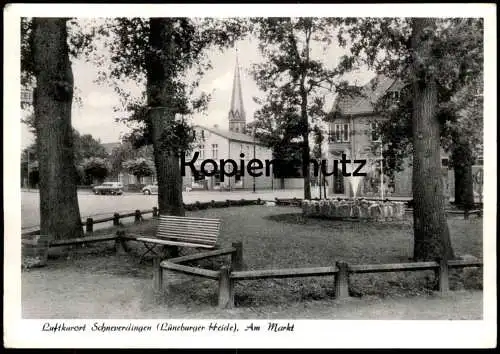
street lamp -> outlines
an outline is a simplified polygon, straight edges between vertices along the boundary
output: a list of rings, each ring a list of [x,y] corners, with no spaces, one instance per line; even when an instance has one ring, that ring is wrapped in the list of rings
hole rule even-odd
[[[252,132],[253,130],[253,158],[255,162],[256,154],[256,143],[255,138],[256,128],[254,125]],[[256,193],[256,185],[255,176],[253,176],[253,193]]]
[[[381,167],[380,166],[381,173],[380,183],[381,193],[381,200],[385,199],[384,198],[384,186],[383,181],[384,177],[383,166],[383,147],[382,138],[381,141],[380,155]]]
[[[29,192],[30,186],[30,182],[29,184],[30,176],[30,152],[28,148],[27,153],[27,187]]]

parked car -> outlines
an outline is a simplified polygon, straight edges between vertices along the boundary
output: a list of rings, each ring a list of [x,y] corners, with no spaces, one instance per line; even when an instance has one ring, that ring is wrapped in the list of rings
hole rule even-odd
[[[150,195],[154,193],[158,193],[158,184],[156,183],[148,185],[142,188],[142,193],[146,195]]]
[[[93,190],[95,194],[99,194],[103,195],[108,194],[115,195],[119,195],[123,194],[123,184],[119,182],[104,182],[104,183],[98,186],[93,187]]]

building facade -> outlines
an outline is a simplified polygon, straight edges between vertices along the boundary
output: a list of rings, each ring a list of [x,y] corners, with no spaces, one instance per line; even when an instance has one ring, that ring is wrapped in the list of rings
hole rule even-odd
[[[266,161],[272,161],[272,150],[256,139],[246,130],[247,124],[241,85],[240,68],[236,60],[232,93],[228,115],[228,129],[221,129],[216,125],[209,127],[198,125],[194,127],[198,146],[184,158],[187,164],[193,160],[196,151],[199,157],[193,162],[195,173],[187,166],[180,166],[184,173],[183,180],[184,188],[211,190],[251,190],[272,189],[274,184],[272,163],[266,167]],[[232,159],[236,164],[235,176],[228,176],[221,172],[221,160],[227,161]],[[259,176],[250,176],[247,167],[251,159],[256,159],[262,162],[262,168],[252,171],[256,174],[263,173]],[[233,164],[226,162],[223,167],[227,174],[233,174]],[[252,166],[260,167],[253,162]],[[216,164],[206,161],[213,160]]]
[[[400,87],[402,86],[393,80],[383,76],[376,76],[377,84],[373,87],[373,80],[363,87],[361,94],[347,97],[337,97],[333,109],[333,120],[329,123],[328,142],[328,160],[340,160],[343,153],[349,158],[362,159],[368,161],[361,172],[367,173],[366,176],[357,178],[343,177],[339,172],[337,176],[330,176],[328,181],[329,191],[332,194],[351,196],[358,196],[378,198],[382,197],[412,197],[412,173],[411,158],[405,158],[403,162],[403,170],[392,175],[383,170],[381,153],[384,144],[377,132],[377,127],[385,119],[376,113],[375,104],[380,97],[385,96],[398,101]],[[448,153],[441,149],[442,169],[442,178],[445,196],[451,197],[453,190],[453,170],[448,168]]]
[[[198,144],[197,148],[185,157],[186,165],[182,168],[184,173],[183,180],[184,188],[212,190],[232,190],[243,189],[247,190],[258,189],[273,189],[272,168],[271,163],[266,174],[265,160],[272,161],[272,151],[259,141],[250,136],[232,131],[219,129],[218,127],[212,127],[194,126]],[[221,160],[232,160],[236,163],[237,169],[234,176],[226,176],[221,173]],[[262,161],[263,167],[255,172],[263,172],[261,176],[253,177],[248,174],[247,166],[251,159],[256,159]],[[231,174],[233,170],[233,164],[226,162],[224,163],[226,174]],[[197,173],[193,173],[189,165],[191,161]],[[193,161],[195,152],[199,153],[197,159]],[[203,162],[209,160],[216,161],[216,166],[211,162]]]

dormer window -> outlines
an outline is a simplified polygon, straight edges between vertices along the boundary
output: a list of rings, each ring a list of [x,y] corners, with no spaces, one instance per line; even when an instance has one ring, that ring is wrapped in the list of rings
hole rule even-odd
[[[350,140],[350,129],[349,124],[343,123],[345,124],[335,124],[329,129],[333,128],[334,129],[329,131],[329,141],[331,142],[335,142],[339,143],[344,142],[349,142]]]
[[[398,91],[390,91],[388,94],[388,98],[393,102],[399,102],[400,98],[400,92]]]
[[[371,138],[372,142],[379,142],[380,140],[380,136],[379,132],[380,126],[379,122],[372,122],[371,124],[370,122],[371,134]]]

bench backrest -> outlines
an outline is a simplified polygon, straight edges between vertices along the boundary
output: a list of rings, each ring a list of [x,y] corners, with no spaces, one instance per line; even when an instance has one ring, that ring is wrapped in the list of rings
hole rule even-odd
[[[173,241],[198,244],[213,246],[216,244],[220,229],[220,219],[183,217],[160,215],[156,233],[156,237],[162,239]]]

